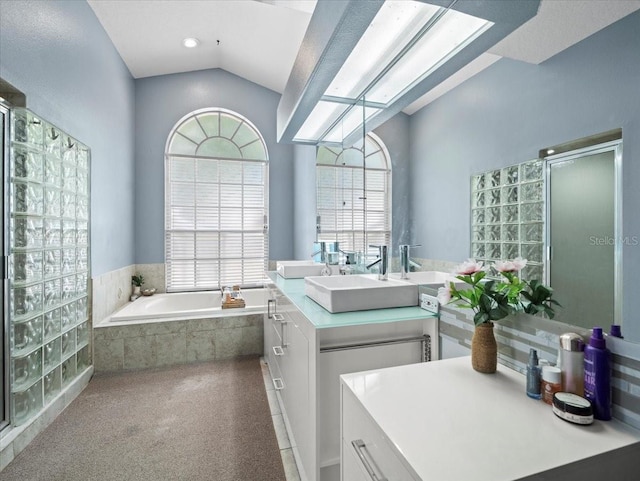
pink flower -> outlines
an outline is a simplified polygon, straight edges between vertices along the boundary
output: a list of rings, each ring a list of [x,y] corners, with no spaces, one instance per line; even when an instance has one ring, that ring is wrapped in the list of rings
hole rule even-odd
[[[514,265],[512,261],[496,261],[494,264],[494,268],[499,272],[513,272],[516,270]]]
[[[445,286],[438,289],[438,293],[437,298],[440,303],[440,304],[444,305],[448,304],[451,300],[452,295],[451,293],[450,284],[449,286],[445,285]]]
[[[454,274],[459,275],[471,275],[483,270],[483,262],[476,262],[475,259],[469,259],[458,266],[454,269]]]
[[[519,257],[511,261],[496,261],[494,264],[494,268],[499,272],[514,272],[519,271],[526,266],[527,260]]]
[[[523,269],[527,264],[527,259],[524,259],[520,257],[518,257],[513,260],[513,264],[516,270],[519,271]]]

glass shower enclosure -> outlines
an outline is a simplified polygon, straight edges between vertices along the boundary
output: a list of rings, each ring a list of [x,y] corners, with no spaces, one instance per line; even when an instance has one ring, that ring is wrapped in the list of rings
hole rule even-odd
[[[0,186],[0,194],[2,198],[2,235],[0,239],[0,243],[2,260],[1,264],[2,274],[2,321],[0,325],[0,431],[7,427],[9,422],[9,364],[8,360],[9,348],[8,321],[8,230],[8,200],[7,196],[8,188],[8,153],[9,123],[8,119],[9,111],[7,106],[0,102],[0,167],[2,171],[2,182]]]
[[[57,398],[75,379],[88,369],[91,363],[90,349],[89,284],[90,275],[89,250],[90,192],[89,188],[90,151],[88,147],[28,110],[16,108],[11,110],[8,173],[8,256],[8,344],[8,359],[10,422],[15,426],[26,422]]]

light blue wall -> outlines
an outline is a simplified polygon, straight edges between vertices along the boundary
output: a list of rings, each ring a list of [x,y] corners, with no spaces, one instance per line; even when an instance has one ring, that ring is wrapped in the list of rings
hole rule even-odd
[[[411,214],[414,236],[426,246],[425,257],[455,261],[464,260],[469,254],[470,178],[472,174],[536,158],[540,149],[616,128],[623,128],[623,186],[624,236],[640,236],[640,217],[637,213],[640,206],[640,58],[640,12],[636,12],[539,65],[533,65],[507,59],[503,59],[413,115],[410,122],[411,144]],[[627,326],[631,327],[630,319],[636,317],[635,295],[640,279],[640,245],[624,245],[624,314]]]
[[[294,258],[301,260],[309,259],[313,251],[313,244],[316,238],[316,147],[308,145],[294,145],[294,152],[294,246]]]
[[[80,1],[50,1],[0,1],[0,76],[26,95],[28,108],[59,127],[90,147],[92,154],[92,220],[91,225],[92,247],[92,272],[94,276],[134,263],[133,158],[134,83],[131,76],[89,5]]]
[[[232,110],[246,117],[259,129],[266,141],[270,160],[269,174],[270,230],[270,260],[291,259],[293,254],[293,145],[276,144],[276,110],[281,95],[277,93],[220,69],[207,70],[139,79],[135,80],[135,139],[136,174],[135,193],[136,217],[136,263],[164,263],[164,149],[167,138],[174,125],[185,115],[195,110],[207,107],[220,107]]]

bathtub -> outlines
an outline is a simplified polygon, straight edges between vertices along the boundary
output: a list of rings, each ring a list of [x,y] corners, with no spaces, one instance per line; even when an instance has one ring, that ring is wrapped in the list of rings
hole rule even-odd
[[[222,297],[219,291],[196,292],[161,294],[155,294],[151,296],[143,296],[128,304],[109,318],[109,322],[133,322],[182,320],[242,315],[260,313],[265,310],[265,297],[264,288],[243,290],[242,294],[246,304],[246,308],[238,308],[222,309],[221,305]]]

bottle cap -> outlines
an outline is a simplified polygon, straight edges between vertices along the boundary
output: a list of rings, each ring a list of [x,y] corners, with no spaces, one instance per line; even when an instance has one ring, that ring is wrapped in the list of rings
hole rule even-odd
[[[623,338],[621,331],[621,327],[620,325],[612,324],[611,327],[610,331],[610,335],[614,337]]]
[[[543,380],[552,384],[561,384],[561,373],[562,373],[560,369],[554,366],[542,366],[542,380]]]
[[[538,364],[538,358],[536,349],[532,348],[530,348],[528,364],[530,366],[537,366]]]
[[[603,331],[601,327],[594,327],[592,330],[592,334],[589,343],[590,346],[599,349],[606,349],[606,342],[603,336]]]
[[[584,345],[585,345],[583,337],[578,334],[574,333],[566,333],[560,336],[560,345],[561,349],[568,351],[584,351]]]

